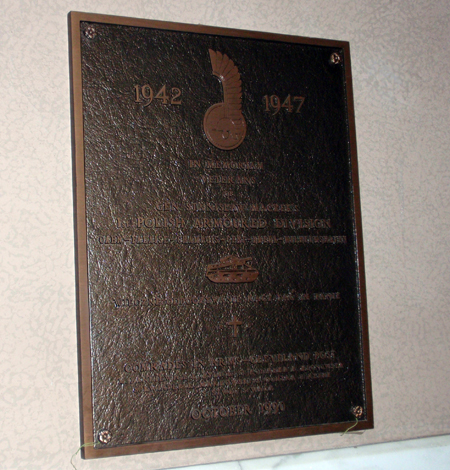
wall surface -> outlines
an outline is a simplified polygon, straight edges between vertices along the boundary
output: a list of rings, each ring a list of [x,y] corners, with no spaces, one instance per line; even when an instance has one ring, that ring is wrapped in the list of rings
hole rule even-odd
[[[73,10],[345,40],[351,44],[365,253],[375,425],[375,429],[361,434],[329,435],[83,462],[77,462],[78,469],[154,469],[299,452],[450,433],[450,372],[449,353],[450,317],[447,304],[450,293],[450,160],[447,153],[450,146],[450,78],[448,64],[450,53],[450,8],[447,1],[289,0],[167,0],[91,1],[1,0],[0,19],[0,237],[1,241],[0,298],[1,335],[0,348],[1,391],[0,398],[0,469],[70,469],[69,459],[79,446],[79,431],[70,118],[67,12]]]

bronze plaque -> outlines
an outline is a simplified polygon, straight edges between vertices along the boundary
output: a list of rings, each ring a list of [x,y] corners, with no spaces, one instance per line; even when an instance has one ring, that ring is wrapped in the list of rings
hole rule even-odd
[[[82,443],[95,443],[83,451],[89,458],[344,431],[357,422],[355,429],[373,428],[362,242],[349,47],[349,43],[261,33],[78,13],[70,13],[70,23],[79,341],[82,425]]]

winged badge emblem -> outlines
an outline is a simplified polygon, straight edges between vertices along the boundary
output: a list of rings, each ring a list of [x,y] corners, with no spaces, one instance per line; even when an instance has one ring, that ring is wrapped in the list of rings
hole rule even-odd
[[[205,133],[209,141],[216,147],[223,150],[231,150],[237,148],[243,141],[246,135],[247,125],[244,117],[242,113],[242,84],[237,66],[234,63],[227,55],[220,52],[209,49],[213,75],[218,77],[222,84],[223,90],[223,102],[212,105],[205,114],[203,124]]]

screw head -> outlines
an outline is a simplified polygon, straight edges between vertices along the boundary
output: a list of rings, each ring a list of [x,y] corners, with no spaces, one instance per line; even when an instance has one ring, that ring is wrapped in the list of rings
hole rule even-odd
[[[333,52],[330,57],[330,62],[335,65],[339,64],[342,62],[342,58],[340,54],[336,52]]]
[[[92,39],[96,37],[97,33],[95,27],[92,25],[88,25],[85,30],[84,32],[85,36],[89,39]]]
[[[98,433],[98,440],[103,444],[107,444],[111,441],[112,437],[110,432],[107,430],[103,430]]]
[[[351,410],[352,414],[357,418],[361,418],[363,414],[363,408],[360,406],[353,406]]]

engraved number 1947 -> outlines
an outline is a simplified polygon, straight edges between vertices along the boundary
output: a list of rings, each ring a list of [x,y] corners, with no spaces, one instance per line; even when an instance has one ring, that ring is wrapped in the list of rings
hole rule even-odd
[[[293,96],[292,99],[290,94],[282,101],[279,96],[275,95],[266,95],[262,98],[265,105],[265,112],[272,112],[274,116],[283,109],[289,113],[299,113],[302,106],[305,100],[305,97],[299,96]]]

